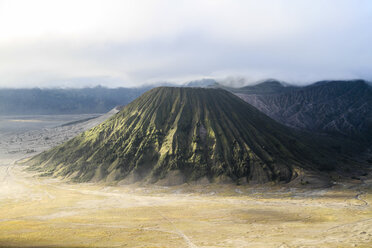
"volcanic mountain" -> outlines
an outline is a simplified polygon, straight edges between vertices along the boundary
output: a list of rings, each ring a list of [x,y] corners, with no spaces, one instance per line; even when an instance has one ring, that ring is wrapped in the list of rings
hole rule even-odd
[[[110,182],[114,181],[131,182],[140,181],[154,183],[171,178],[170,185],[202,179],[207,179],[212,182],[231,180],[239,183],[246,182],[263,183],[271,181],[278,182],[289,182],[301,172],[323,170],[330,164],[337,166],[339,162],[331,158],[323,148],[315,146],[294,131],[278,123],[230,92],[221,89],[159,87],[148,91],[128,105],[107,121],[48,151],[42,153],[31,159],[31,169],[40,171],[47,175],[67,177],[75,181],[103,181]],[[178,177],[176,181],[171,180]]]

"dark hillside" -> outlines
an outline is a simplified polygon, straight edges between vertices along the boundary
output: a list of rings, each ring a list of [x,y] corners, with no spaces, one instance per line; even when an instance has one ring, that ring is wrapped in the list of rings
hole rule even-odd
[[[259,92],[257,88],[261,89],[262,85],[252,86],[249,91],[245,88],[237,89],[234,92],[243,99],[282,124],[299,129],[320,133],[324,133],[338,136],[361,142],[368,145],[372,144],[372,87],[362,80],[356,80],[354,81],[326,81],[320,82],[304,87],[293,88],[284,92],[277,87],[271,89],[271,94]]]

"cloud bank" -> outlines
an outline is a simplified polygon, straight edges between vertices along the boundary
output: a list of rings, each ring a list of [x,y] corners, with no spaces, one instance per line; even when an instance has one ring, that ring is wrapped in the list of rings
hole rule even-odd
[[[91,86],[99,84],[113,87],[120,86],[133,86],[160,81],[182,82],[203,77],[221,78],[232,77],[244,77],[247,83],[267,78],[275,78],[293,83],[301,84],[324,79],[346,79],[357,78],[372,79],[372,2],[367,0],[259,0],[160,0],[156,1],[146,0],[129,1],[97,0],[52,1],[44,0],[0,1],[0,87],[64,87],[76,87]]]

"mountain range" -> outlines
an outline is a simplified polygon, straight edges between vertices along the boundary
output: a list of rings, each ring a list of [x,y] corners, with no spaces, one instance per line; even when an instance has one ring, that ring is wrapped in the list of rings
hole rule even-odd
[[[35,88],[31,89],[0,89],[0,115],[38,115],[42,114],[47,115],[72,114],[101,113],[105,113],[119,105],[125,105],[129,103],[146,91],[152,87],[128,88],[114,88],[114,89],[98,86],[93,88],[60,89],[56,88],[46,89]]]
[[[357,141],[365,146],[372,146],[372,86],[367,82],[363,80],[335,81],[324,81],[305,86],[295,86],[274,80],[267,80],[256,85],[237,88],[225,86],[212,79],[189,81],[181,86],[186,87],[196,87],[221,88],[230,91],[243,99],[270,117],[284,125],[294,128],[314,133],[336,136]],[[24,115],[47,114],[70,114],[93,113],[105,113],[118,105],[122,106],[129,103],[148,90],[155,87],[154,85],[144,87],[134,88],[119,88],[113,89],[102,87],[75,89],[0,89],[0,115]]]
[[[257,108],[275,120],[287,126],[307,131],[339,136],[358,141],[368,145],[372,145],[372,88],[367,82],[362,80],[342,81],[322,81],[305,87],[285,86],[278,81],[270,80],[254,86],[249,86],[241,88],[227,88],[232,92]]]
[[[22,88],[18,89],[10,88],[0,88],[0,115],[50,115],[73,114],[105,113],[118,106],[122,106],[126,105],[150,89],[160,86],[177,86],[176,84],[165,82],[154,84],[129,88],[118,87],[120,88],[109,88],[98,86],[91,88]],[[206,87],[217,82],[212,79],[203,79],[184,83],[180,87]]]
[[[126,106],[110,119],[63,144],[36,156],[29,161],[32,170],[40,171],[45,175],[65,177],[78,182],[97,181],[131,183],[138,181],[170,185],[196,181],[248,183],[289,182],[299,178],[305,174],[336,170],[340,171],[358,164],[349,159],[344,152],[334,148],[319,138],[289,128],[275,121],[238,97],[224,89],[160,87],[150,90]]]

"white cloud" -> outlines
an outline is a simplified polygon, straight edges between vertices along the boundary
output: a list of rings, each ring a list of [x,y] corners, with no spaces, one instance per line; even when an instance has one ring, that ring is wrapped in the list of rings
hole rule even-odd
[[[104,1],[90,0],[58,1],[48,0],[0,1],[0,87],[45,86],[71,86],[100,83],[113,86],[138,84],[164,80],[181,81],[198,77],[224,77],[231,76],[246,77],[247,81],[268,78],[276,78],[301,83],[328,78],[361,78],[372,79],[372,51],[369,47],[372,42],[372,2],[365,0],[263,0],[259,1],[247,0],[186,0],[174,1],[170,0]]]

